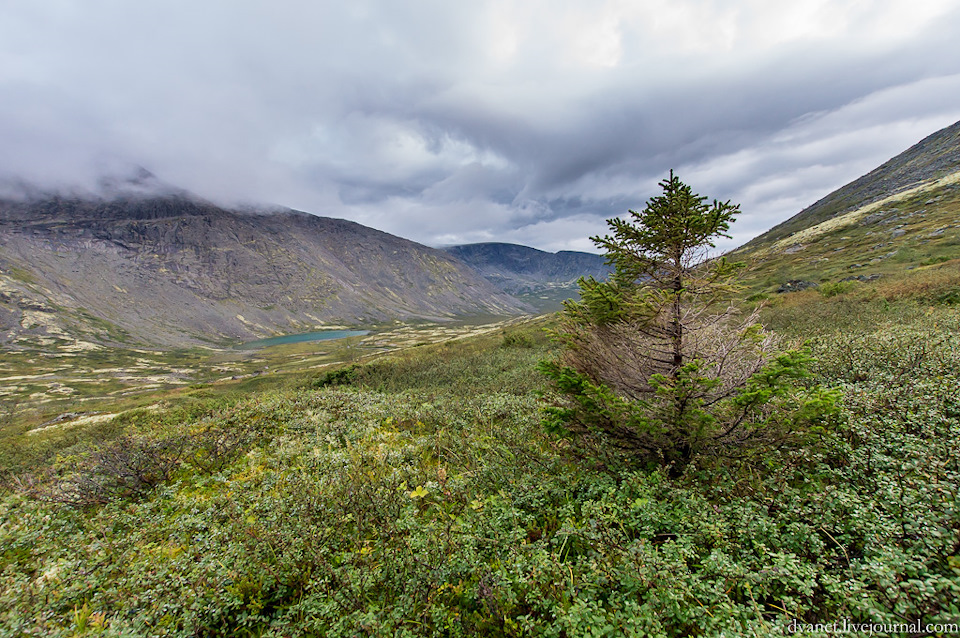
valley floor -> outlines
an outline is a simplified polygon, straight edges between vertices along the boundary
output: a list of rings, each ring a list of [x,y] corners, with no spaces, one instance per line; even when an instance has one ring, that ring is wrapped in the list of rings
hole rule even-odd
[[[442,323],[395,324],[375,327],[369,335],[328,341],[317,341],[255,349],[229,348],[156,349],[112,347],[89,343],[78,350],[75,340],[51,340],[46,344],[30,342],[28,346],[5,350],[0,361],[0,436],[52,427],[70,427],[85,423],[84,419],[114,414],[133,408],[154,405],[161,401],[175,401],[193,391],[233,393],[282,385],[288,376],[403,349],[474,336],[502,329],[523,319],[480,319]]]

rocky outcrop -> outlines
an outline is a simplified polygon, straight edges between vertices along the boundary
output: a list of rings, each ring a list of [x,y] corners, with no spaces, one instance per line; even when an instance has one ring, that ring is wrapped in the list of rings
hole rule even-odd
[[[798,280],[791,280],[784,283],[779,287],[777,288],[776,292],[780,294],[799,291],[818,287],[817,282]]]

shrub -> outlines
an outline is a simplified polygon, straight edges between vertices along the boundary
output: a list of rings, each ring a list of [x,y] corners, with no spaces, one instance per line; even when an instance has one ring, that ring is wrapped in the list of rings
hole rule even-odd
[[[514,332],[504,332],[501,346],[507,348],[513,347],[520,348],[533,348],[535,344],[532,338],[527,333],[512,331]]]
[[[956,287],[940,293],[936,297],[937,303],[948,305],[955,305],[960,304],[960,287]]]
[[[818,292],[824,297],[828,298],[837,296],[851,291],[854,287],[853,282],[847,281],[837,282],[825,283],[818,287]]]
[[[318,377],[313,383],[313,387],[320,388],[330,386],[349,385],[353,384],[357,379],[358,375],[358,369],[356,365],[352,365],[347,367],[341,368],[326,372]]]
[[[136,498],[144,495],[158,485],[169,480],[180,463],[186,447],[185,441],[172,438],[156,439],[145,437],[122,436],[111,443],[99,449],[64,461],[66,470],[64,474],[38,490],[37,495],[42,499],[74,506],[105,504],[117,498]]]

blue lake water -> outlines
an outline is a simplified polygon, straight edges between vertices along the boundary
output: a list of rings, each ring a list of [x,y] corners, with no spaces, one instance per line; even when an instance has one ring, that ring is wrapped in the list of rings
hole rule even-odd
[[[236,347],[243,349],[256,349],[279,345],[312,341],[320,341],[340,339],[350,337],[367,335],[370,331],[362,330],[328,330],[326,331],[294,334],[258,340],[246,343]]]

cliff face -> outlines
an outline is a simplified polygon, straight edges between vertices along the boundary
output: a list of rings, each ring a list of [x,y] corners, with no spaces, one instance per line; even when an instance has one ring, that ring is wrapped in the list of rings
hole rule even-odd
[[[294,212],[252,213],[230,211],[180,195],[160,197],[122,198],[110,201],[55,198],[29,202],[0,201],[0,339],[10,343],[26,332],[42,330],[44,322],[51,330],[94,332],[102,339],[126,337],[130,340],[167,345],[247,339],[316,328],[319,324],[372,322],[399,319],[441,319],[476,314],[499,315],[521,314],[529,309],[445,253],[355,223]]]

